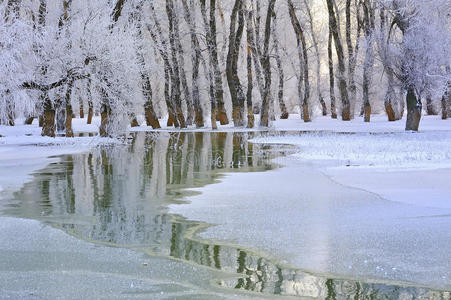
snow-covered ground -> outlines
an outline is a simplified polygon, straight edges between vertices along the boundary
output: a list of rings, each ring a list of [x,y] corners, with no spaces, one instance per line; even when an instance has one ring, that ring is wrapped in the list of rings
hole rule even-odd
[[[423,206],[451,208],[451,120],[442,120],[437,116],[429,116],[423,117],[421,131],[417,133],[405,132],[400,127],[403,121],[390,123],[382,121],[382,116],[377,116],[371,128],[369,124],[359,124],[357,120],[347,123],[342,122],[335,128],[331,125],[338,122],[321,118],[317,124],[311,123],[313,127],[322,132],[313,132],[297,135],[272,136],[254,139],[257,143],[289,144],[296,145],[299,149],[295,157],[321,168],[322,172],[335,181],[344,185],[363,189],[377,194],[388,200]],[[358,125],[368,127],[365,132]]]
[[[272,121],[269,128],[259,128],[259,115],[255,115],[255,121],[256,127],[252,129],[242,128],[235,128],[232,123],[224,126],[218,125],[218,131],[272,131],[318,131],[354,133],[358,132],[363,133],[382,133],[405,132],[405,118],[395,122],[388,122],[386,115],[371,115],[371,122],[367,123],[363,122],[363,118],[357,117],[350,121],[344,122],[338,119],[332,119],[328,116],[325,117],[321,116],[314,118],[312,122],[306,123],[296,114],[291,114],[287,120],[280,120]],[[440,116],[423,116],[420,125],[420,132],[441,131],[447,131],[451,130],[451,119],[441,121]],[[151,127],[145,126],[142,115],[138,120],[142,126],[129,129],[132,131],[174,131],[174,127],[166,127],[167,118],[160,119],[160,124],[162,128],[158,130],[152,130]],[[182,131],[211,131],[211,124],[210,120],[206,118],[205,123],[205,128],[196,129],[193,125],[186,129]]]

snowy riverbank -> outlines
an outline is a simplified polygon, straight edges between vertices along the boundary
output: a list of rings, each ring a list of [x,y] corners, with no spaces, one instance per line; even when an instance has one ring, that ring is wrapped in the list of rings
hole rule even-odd
[[[300,151],[293,156],[307,163],[314,165],[333,180],[343,185],[362,189],[375,193],[388,200],[422,206],[451,208],[451,186],[449,182],[451,175],[451,120],[444,121],[435,116],[423,118],[423,130],[417,133],[406,132],[400,131],[395,122],[388,124],[376,121],[372,128],[363,133],[355,121],[333,129],[330,122],[322,120],[327,126],[319,127],[330,132],[313,132],[295,136],[291,135],[276,137],[256,138],[253,142],[272,144],[289,144],[297,146]],[[345,133],[350,134],[336,134],[332,132]]]

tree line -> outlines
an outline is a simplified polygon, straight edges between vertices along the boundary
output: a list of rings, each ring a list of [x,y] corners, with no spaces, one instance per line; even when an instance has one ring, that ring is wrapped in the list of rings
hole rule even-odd
[[[167,125],[182,128],[189,126],[203,127],[210,122],[213,129],[231,122],[238,127],[269,126],[270,120],[288,118],[289,113],[298,112],[306,123],[317,113],[348,121],[358,114],[370,123],[372,113],[386,111],[388,121],[400,120],[407,111],[406,130],[418,130],[424,103],[426,114],[441,114],[444,120],[451,114],[450,27],[450,2],[442,0],[326,0],[322,2],[302,0],[209,0],[101,0],[97,1],[65,0],[55,3],[44,0],[2,0],[0,4],[0,41],[2,69],[0,77],[0,123],[13,125],[17,117],[24,117],[29,125],[37,117],[44,136],[55,136],[56,130],[64,130],[67,137],[73,136],[72,118],[77,115],[91,123],[94,113],[101,115],[100,136],[110,136],[130,126],[139,126],[138,116],[143,115],[147,126],[158,129],[162,118],[167,116]]]

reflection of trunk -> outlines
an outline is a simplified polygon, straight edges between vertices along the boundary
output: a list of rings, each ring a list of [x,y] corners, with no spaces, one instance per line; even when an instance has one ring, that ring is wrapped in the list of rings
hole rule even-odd
[[[302,102],[302,115],[305,122],[310,122],[309,103],[310,94],[309,71],[307,47],[304,32],[296,15],[294,7],[292,1],[288,0],[289,13],[291,22],[296,35],[298,51],[300,63],[300,69],[303,74],[298,76],[298,86],[299,96],[301,99],[301,91],[302,79],[304,82],[304,96]]]
[[[274,49],[275,53],[274,55],[276,62],[279,78],[278,97],[279,107],[281,114],[280,119],[288,119],[289,115],[283,98],[284,98],[284,72],[280,55],[279,45],[279,41],[277,33],[277,19],[275,13],[273,16],[274,20],[274,24],[272,29],[272,33],[274,42]]]
[[[334,65],[333,61],[332,46],[333,39],[332,38],[332,33],[329,28],[328,47],[328,56],[329,76],[330,95],[331,109],[331,117],[334,119],[338,118],[337,117],[336,109],[335,88]]]
[[[192,52],[192,65],[193,69],[192,74],[192,94],[194,110],[194,120],[197,128],[204,127],[203,112],[202,107],[200,103],[199,78],[199,66],[202,54],[201,55],[201,51],[199,41],[196,34],[196,30],[195,21],[192,16],[190,10],[194,11],[194,7],[189,7],[186,0],[181,0],[184,8],[184,17],[189,27],[190,31]]]
[[[407,107],[407,115],[406,130],[418,131],[419,125],[421,119],[422,105],[421,100],[418,96],[414,88],[408,86],[406,99]]]
[[[262,64],[265,80],[264,92],[264,96],[262,100],[261,113],[261,117],[260,126],[268,127],[269,123],[269,109],[271,94],[271,67],[270,62],[269,49],[271,29],[271,25],[272,15],[274,12],[275,0],[269,0],[266,18],[265,27],[265,34],[263,48],[263,52],[261,58]]]
[[[243,5],[242,0],[236,0],[232,11],[231,18],[229,38],[229,45],[227,59],[226,73],[232,101],[234,126],[243,126],[244,102],[245,99],[244,94],[238,75],[238,62],[239,52],[244,26],[244,14],[242,8]],[[238,22],[238,29],[236,26]]]
[[[307,1],[308,0],[304,0],[304,4],[306,8],[308,19],[309,17],[310,29],[311,27],[310,32],[312,38],[313,46],[315,51],[316,61],[316,78],[317,92],[318,100],[321,105],[322,109],[322,115],[325,116],[327,115],[327,109],[326,104],[323,97],[321,89],[321,58],[317,37],[314,31],[314,26],[313,17],[311,13],[311,10]]]
[[[342,105],[342,121],[348,121],[351,119],[350,112],[350,106],[345,75],[346,68],[345,67],[343,46],[341,40],[337,20],[336,13],[334,10],[334,0],[327,0],[328,11],[329,17],[329,26],[333,36],[336,51],[338,60],[338,64],[339,76],[338,75],[339,83],[339,87]]]

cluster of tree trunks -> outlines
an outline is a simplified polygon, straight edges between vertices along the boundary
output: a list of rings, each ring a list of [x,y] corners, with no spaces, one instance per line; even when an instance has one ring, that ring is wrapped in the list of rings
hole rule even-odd
[[[204,110],[201,104],[201,65],[209,86],[208,90],[212,128],[217,129],[217,120],[222,126],[229,123],[225,103],[223,75],[226,79],[232,106],[232,119],[235,126],[255,127],[254,112],[260,113],[260,126],[269,126],[269,122],[274,116],[274,98],[272,94],[272,71],[277,69],[277,100],[281,119],[287,119],[289,115],[284,99],[285,73],[282,54],[286,52],[278,36],[277,19],[274,0],[265,1],[266,15],[261,14],[262,0],[234,0],[230,16],[228,36],[222,34],[224,41],[222,50],[218,49],[216,15],[219,15],[222,26],[226,24],[224,13],[218,0],[182,1],[164,0],[165,21],[156,9],[154,1],[136,0],[115,0],[112,4],[110,31],[114,30],[125,11],[132,15],[127,16],[136,31],[136,63],[139,69],[141,91],[144,102],[145,123],[155,129],[161,128],[154,104],[150,67],[146,60],[146,36],[150,33],[151,40],[163,62],[162,67],[164,75],[164,98],[168,115],[167,125],[182,129],[194,123],[198,129],[205,125]],[[358,59],[363,56],[360,113],[366,123],[371,121],[371,88],[373,81],[376,48],[384,69],[387,85],[384,100],[384,106],[389,121],[396,121],[402,118],[405,106],[407,113],[406,130],[418,130],[423,106],[421,96],[426,97],[426,110],[429,115],[437,115],[438,111],[430,92],[419,93],[419,87],[407,77],[408,59],[414,55],[405,49],[402,74],[397,74],[388,48],[395,25],[401,31],[399,37],[404,38],[412,25],[400,2],[395,0],[390,5],[382,5],[374,0],[344,1],[344,11],[340,10],[335,0],[326,0],[328,19],[327,55],[329,76],[328,81],[331,117],[336,119],[339,111],[342,121],[349,121],[354,117],[355,105],[358,101],[357,94],[356,72]],[[94,108],[90,88],[99,89],[101,122],[100,136],[110,136],[112,132],[111,120],[114,110],[109,89],[112,84],[106,76],[102,80],[102,87],[94,87],[88,70],[92,58],[87,57],[84,65],[79,68],[87,73],[71,70],[59,80],[48,84],[36,83],[45,81],[49,71],[43,56],[38,79],[20,85],[25,89],[37,89],[40,93],[36,113],[40,115],[43,136],[55,136],[57,130],[64,129],[67,137],[73,137],[72,121],[73,115],[73,91],[82,87],[87,90],[86,99],[79,95],[80,118],[84,118],[84,102],[88,104],[87,123],[92,123]],[[310,122],[312,114],[311,79],[316,78],[316,102],[320,104],[322,116],[329,114],[322,89],[320,44],[312,10],[313,4],[306,0],[285,0],[291,25],[296,38],[297,54],[296,63],[291,62],[295,71],[301,116],[305,122]],[[70,32],[72,0],[63,0],[56,36],[67,40],[67,51],[71,51]],[[47,0],[40,0],[37,18],[33,17],[34,27],[39,32],[43,31],[48,17]],[[191,79],[185,61],[188,47],[181,42],[180,19],[185,21],[190,40]],[[6,21],[20,16],[20,0],[8,0],[4,17]],[[450,113],[450,83],[448,82],[441,100],[442,119],[447,119]],[[239,61],[240,57],[246,57],[247,87],[241,82]],[[14,101],[6,95],[9,125],[14,125]],[[254,83],[260,95],[261,106],[256,109],[253,99]],[[199,33],[196,21],[196,10],[199,6],[200,12],[203,33]],[[134,112],[129,111],[130,126],[139,126]],[[32,124],[35,114],[27,117],[26,124]],[[361,41],[365,42],[363,53],[359,56]],[[221,70],[220,57],[225,63],[225,70]],[[245,53],[241,53],[243,42],[247,47]],[[340,103],[336,99],[336,88],[338,88]],[[298,5],[302,5],[303,14],[299,13]],[[40,56],[40,48],[36,46],[36,54]],[[340,25],[345,25],[345,30],[341,33]],[[314,60],[314,75],[310,72]],[[123,9],[130,4],[132,9]],[[405,102],[400,98],[405,94]],[[143,15],[146,10],[150,16]]]

